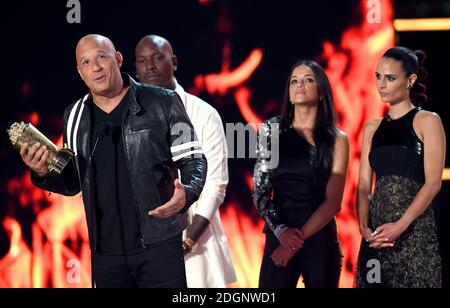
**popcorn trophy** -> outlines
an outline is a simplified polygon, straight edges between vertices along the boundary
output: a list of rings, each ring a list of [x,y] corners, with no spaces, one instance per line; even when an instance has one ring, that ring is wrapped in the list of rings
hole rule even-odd
[[[46,162],[48,167],[49,175],[54,176],[59,176],[74,156],[74,152],[65,145],[60,149],[31,124],[22,122],[20,123],[13,123],[7,131],[8,134],[14,148],[20,150],[24,143],[28,143],[29,150],[34,144],[39,143],[46,146],[49,151],[49,156]]]

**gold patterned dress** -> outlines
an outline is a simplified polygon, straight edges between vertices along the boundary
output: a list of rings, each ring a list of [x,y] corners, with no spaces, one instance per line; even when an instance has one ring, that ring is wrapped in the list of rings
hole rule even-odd
[[[413,127],[413,121],[420,108],[415,108],[401,118],[393,120],[387,114],[372,138],[372,146],[369,156],[370,164],[376,175],[376,184],[374,193],[370,199],[369,206],[369,226],[373,231],[381,225],[394,222],[401,218],[412,202],[425,182],[424,165],[424,149],[423,144],[416,134]],[[438,288],[442,286],[442,264],[433,210],[430,206],[419,218],[415,220],[397,240],[393,248],[373,249],[363,240],[361,246],[357,269],[356,288]]]

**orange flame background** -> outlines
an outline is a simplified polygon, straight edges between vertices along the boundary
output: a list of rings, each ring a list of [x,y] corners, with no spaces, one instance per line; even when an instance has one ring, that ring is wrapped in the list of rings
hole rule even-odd
[[[8,234],[10,245],[9,251],[0,261],[0,287],[39,287],[76,288],[90,286],[90,253],[83,206],[80,196],[69,198],[53,194],[50,195],[32,186],[28,173],[19,178],[10,180],[7,185],[8,194],[16,197],[14,201],[17,207],[31,206],[36,216],[31,228],[31,249],[25,242],[21,226],[18,221],[8,216],[2,223]],[[347,29],[343,34],[339,46],[324,41],[322,57],[329,63],[326,70],[333,88],[340,127],[348,134],[351,144],[351,163],[341,212],[337,218],[339,231],[344,257],[344,265],[340,283],[340,287],[351,287],[353,283],[355,266],[360,240],[355,210],[355,200],[363,124],[369,120],[382,115],[386,108],[380,104],[374,81],[374,69],[378,60],[384,51],[394,45],[394,32],[392,24],[393,5],[390,0],[382,0],[380,3],[382,23],[369,23],[364,19],[358,26]],[[229,202],[224,205],[221,214],[224,228],[228,238],[239,281],[230,287],[257,287],[264,242],[261,220],[257,223],[247,214],[242,211],[238,203]],[[251,107],[252,90],[245,84],[263,61],[264,51],[256,48],[236,69],[230,70],[229,59],[225,58],[222,71],[216,74],[200,75],[195,78],[193,92],[198,93],[205,91],[212,95],[224,95],[230,92],[234,94],[235,101],[244,119],[249,123],[259,123],[263,121]],[[30,120],[36,127],[39,121],[39,115],[35,113],[30,116]],[[370,9],[365,7],[366,1],[361,1],[361,10],[365,17]],[[252,184],[251,174],[247,174],[245,182],[250,191]],[[224,54],[230,54],[229,46],[225,46]],[[42,209],[44,203],[46,208]]]

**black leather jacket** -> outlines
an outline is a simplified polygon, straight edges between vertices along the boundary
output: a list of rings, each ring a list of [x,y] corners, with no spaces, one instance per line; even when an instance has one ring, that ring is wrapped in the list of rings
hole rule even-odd
[[[123,142],[132,188],[133,197],[138,215],[142,237],[141,241],[144,246],[170,238],[180,233],[187,225],[186,211],[199,198],[205,182],[207,171],[207,163],[198,144],[194,129],[177,94],[170,90],[139,84],[127,75],[123,74],[124,81],[130,80],[131,101],[123,118]],[[66,110],[64,116],[64,143],[68,142],[71,149],[76,148],[77,159],[63,171],[62,177],[54,178],[50,176],[41,178],[32,172],[31,176],[33,184],[48,191],[70,196],[77,195],[81,190],[85,207],[92,249],[97,249],[96,236],[94,196],[95,191],[91,165],[91,159],[95,150],[95,145],[91,147],[91,140],[95,144],[100,135],[91,139],[91,119],[88,106],[81,106],[88,104],[90,99],[70,105]],[[186,189],[186,206],[180,213],[165,220],[148,216],[148,212],[164,204],[174,195],[174,180],[178,177],[178,169],[181,174],[181,181]],[[75,120],[71,119],[72,109],[76,119],[80,109],[82,109],[77,133],[67,133],[69,124],[75,127]],[[70,140],[76,140],[75,144],[70,145]],[[179,127],[186,128],[179,132]]]

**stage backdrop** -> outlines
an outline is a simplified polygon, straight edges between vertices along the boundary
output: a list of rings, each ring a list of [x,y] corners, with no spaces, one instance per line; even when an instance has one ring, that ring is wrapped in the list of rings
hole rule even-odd
[[[191,92],[203,98],[217,108],[227,128],[241,123],[255,130],[260,122],[279,113],[289,66],[300,58],[315,59],[325,67],[333,88],[340,128],[348,134],[351,144],[351,163],[341,212],[337,218],[344,259],[340,285],[347,288],[353,285],[355,267],[360,241],[355,209],[355,198],[363,126],[369,120],[382,116],[387,107],[380,102],[375,85],[374,71],[378,60],[385,50],[393,46],[396,40],[393,25],[394,9],[390,0],[370,1],[293,1],[264,2],[260,1],[195,1],[191,0],[160,3],[133,1],[114,4],[104,1],[92,2],[80,1],[80,16],[71,4],[79,1],[57,4],[18,3],[6,19],[7,27],[2,26],[9,48],[2,51],[6,58],[5,81],[2,85],[4,98],[1,124],[2,132],[14,121],[22,120],[33,123],[56,143],[61,145],[62,115],[65,107],[86,93],[86,89],[78,76],[75,68],[74,49],[78,39],[89,33],[99,33],[110,37],[125,57],[124,70],[134,76],[134,45],[146,34],[160,34],[171,41],[179,58],[178,80]],[[4,133],[1,137],[1,189],[0,220],[2,230],[0,240],[0,287],[88,287],[90,283],[90,256],[83,205],[80,195],[69,198],[45,192],[32,186],[28,173]],[[264,242],[262,231],[263,225],[251,200],[252,174],[254,159],[250,158],[253,145],[249,137],[246,157],[238,158],[237,151],[230,151],[230,182],[225,202],[220,211],[239,281],[231,287],[257,287]]]

